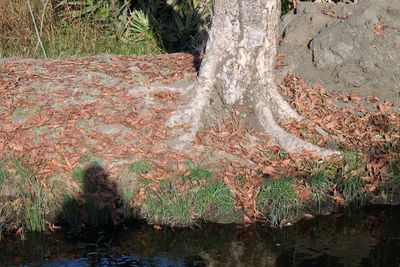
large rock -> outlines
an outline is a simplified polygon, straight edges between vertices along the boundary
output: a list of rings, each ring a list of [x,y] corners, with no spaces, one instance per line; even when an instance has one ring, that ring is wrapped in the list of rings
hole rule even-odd
[[[283,40],[279,49],[285,56],[287,66],[280,70],[278,74],[280,78],[288,72],[301,75],[312,83],[318,83],[328,88],[343,91],[354,91],[361,95],[373,95],[400,104],[400,0],[359,0],[357,4],[322,4],[307,2],[301,2],[296,11],[288,14],[282,18],[281,29]]]

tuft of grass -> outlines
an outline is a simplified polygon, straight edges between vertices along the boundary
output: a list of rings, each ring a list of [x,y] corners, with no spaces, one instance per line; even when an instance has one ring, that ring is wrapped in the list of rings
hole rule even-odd
[[[12,166],[15,171],[15,180],[18,181],[18,197],[21,201],[22,205],[23,213],[22,221],[27,230],[32,231],[36,231],[41,232],[46,230],[45,221],[45,205],[47,200],[44,188],[39,182],[35,176],[34,172],[24,167],[21,161],[16,158],[13,162]]]
[[[332,179],[333,178],[332,173],[327,170],[320,170],[313,173],[313,176],[310,181],[311,191],[311,201],[317,205],[319,213],[320,211],[321,213],[321,208],[323,203],[327,201],[333,184]]]
[[[235,201],[223,181],[219,181],[212,179],[212,174],[209,170],[199,167],[193,167],[191,163],[186,163],[187,166],[190,171],[190,175],[176,178],[176,180],[164,180],[160,182],[159,189],[150,191],[146,196],[142,209],[142,213],[149,222],[153,223],[184,227],[194,225],[198,219],[214,220],[231,222],[238,218],[238,214],[234,207]],[[188,186],[188,190],[182,190],[182,185]]]
[[[85,170],[84,169],[80,167],[76,167],[73,171],[72,173],[72,177],[74,181],[80,184],[82,184],[84,179],[85,174]]]
[[[197,180],[201,179],[205,179],[209,180],[212,176],[212,172],[206,169],[199,167],[200,166],[194,167],[193,164],[189,161],[185,162],[185,164],[186,167],[190,172],[189,178]]]
[[[396,158],[394,159],[393,159],[390,165],[389,171],[386,173],[384,173],[385,183],[385,188],[388,194],[390,201],[392,201],[400,197],[399,195],[400,189],[400,158]]]
[[[206,219],[215,220],[219,222],[230,222],[234,221],[239,218],[238,213],[235,209],[235,200],[231,194],[229,189],[223,181],[211,180],[210,178],[207,185],[203,186],[198,189],[194,189],[192,193],[194,196],[194,205],[199,216]]]
[[[129,170],[134,173],[141,174],[143,174],[149,172],[151,170],[151,166],[149,164],[142,160],[138,160],[134,162],[129,166]]]
[[[73,197],[69,196],[65,196],[63,202],[63,212],[62,214],[64,218],[69,226],[71,231],[75,233],[79,232],[81,227],[82,222],[81,221],[79,204],[77,200]]]
[[[360,155],[356,154],[352,152],[346,152],[343,159],[342,163],[343,165],[339,168],[336,176],[334,181],[337,185],[337,189],[342,193],[345,200],[345,204],[348,205],[352,203],[358,205],[364,205],[367,199],[368,195],[365,189],[365,183],[362,178],[366,176],[366,161],[364,157]]]
[[[142,212],[147,220],[151,223],[163,224],[173,226],[179,226],[183,227],[192,225],[194,221],[193,215],[192,194],[183,194],[179,193],[174,183],[170,181],[164,180],[160,182],[160,189],[157,191],[153,190],[145,200]]]
[[[0,190],[4,182],[9,176],[10,175],[8,171],[0,165]]]
[[[93,195],[86,195],[85,197],[84,210],[87,216],[88,216],[87,220],[87,224],[95,228],[101,225],[108,225],[112,223],[111,219],[112,217],[110,209],[107,207],[101,207],[98,197]]]
[[[88,166],[101,164],[104,160],[100,157],[95,156],[91,155],[88,155],[90,154],[82,156],[79,160],[79,165],[75,167],[73,171],[72,172],[72,179],[79,184],[82,185],[84,180],[87,167]]]
[[[264,215],[265,218],[267,218],[272,226],[278,226],[281,222],[294,220],[298,215],[300,209],[302,205],[299,201],[295,192],[292,179],[287,178],[276,180],[268,179],[264,180],[257,198],[258,208]]]

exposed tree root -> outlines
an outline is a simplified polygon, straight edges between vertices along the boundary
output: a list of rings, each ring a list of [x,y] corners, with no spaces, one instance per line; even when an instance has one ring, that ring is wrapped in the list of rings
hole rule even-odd
[[[254,99],[255,107],[255,111],[258,119],[262,127],[266,129],[271,136],[282,148],[291,153],[298,153],[302,151],[311,151],[317,153],[321,157],[325,157],[333,155],[337,155],[341,152],[327,149],[321,148],[313,144],[303,140],[285,131],[277,124],[275,120],[271,109],[271,105],[266,101],[261,98]]]

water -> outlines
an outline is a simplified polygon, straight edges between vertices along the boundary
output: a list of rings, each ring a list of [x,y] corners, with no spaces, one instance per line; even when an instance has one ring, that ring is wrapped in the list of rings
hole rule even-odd
[[[89,231],[78,237],[71,236],[67,233],[44,235],[32,234],[27,236],[27,240],[21,241],[10,235],[0,242],[0,266],[286,266],[400,266],[400,207],[370,207],[356,212],[350,211],[300,222],[294,226],[282,229],[274,229],[259,225],[245,227],[241,226],[206,224],[194,229],[171,229],[167,227],[157,230],[147,225],[136,225],[123,229],[104,232]]]

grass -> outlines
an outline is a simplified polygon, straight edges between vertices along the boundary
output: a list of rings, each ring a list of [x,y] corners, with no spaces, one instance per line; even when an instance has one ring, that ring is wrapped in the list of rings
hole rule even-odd
[[[129,171],[133,172],[134,173],[141,174],[149,172],[151,170],[151,166],[149,164],[142,160],[138,160],[134,162],[129,166]]]
[[[43,187],[36,178],[35,173],[26,168],[19,159],[14,159],[8,164],[10,164],[15,173],[12,174],[13,178],[13,187],[17,188],[16,199],[19,201],[9,207],[7,207],[13,211],[11,221],[20,222],[24,228],[29,231],[43,231],[46,229],[45,222],[45,205],[47,201],[46,195]]]
[[[106,27],[103,22],[83,18],[73,17],[67,14],[64,15],[53,6],[49,5],[44,9],[43,1],[35,0],[31,0],[31,4],[34,16],[40,32],[40,39],[43,44],[43,50],[39,45],[39,41],[28,6],[25,0],[3,0],[0,9],[0,57],[9,57],[58,58],[72,56],[80,56],[95,55],[105,53],[128,55],[133,54],[141,54],[160,53],[161,49],[157,45],[157,39],[149,39],[143,40],[140,34],[131,33],[123,38],[119,38],[115,32]]]
[[[7,156],[5,160],[1,162],[0,177],[3,181],[3,186],[6,185],[6,196],[5,200],[0,208],[1,211],[2,223],[0,231],[4,230],[9,231],[13,229],[22,229],[21,238],[23,238],[25,231],[43,232],[47,229],[46,225],[46,221],[52,221],[54,214],[59,213],[54,210],[60,207],[51,193],[50,187],[55,186],[55,179],[51,180],[48,186],[39,181],[39,180],[34,172],[25,166],[21,159],[11,156]]]
[[[79,159],[79,163],[78,166],[76,166],[72,172],[72,179],[76,182],[81,185],[83,185],[84,180],[86,172],[88,166],[97,165],[101,164],[104,160],[100,157],[95,156],[88,154],[86,154]]]
[[[194,208],[192,204],[193,199],[191,194],[180,194],[177,190],[174,183],[166,180],[160,182],[160,191],[152,191],[145,201],[143,208],[143,213],[150,223],[154,223],[175,226],[181,226],[183,227],[192,225],[194,222]]]
[[[193,167],[191,163],[185,163],[191,174],[187,176],[178,177],[174,180],[164,180],[160,182],[158,190],[151,190],[147,195],[144,202],[142,210],[142,214],[150,223],[154,223],[167,225],[184,227],[193,225],[200,219],[212,220],[218,218],[218,222],[224,220],[231,221],[239,217],[234,207],[235,201],[223,181],[214,180],[210,171],[200,167]],[[186,187],[186,190],[181,189]]]
[[[290,221],[296,218],[302,205],[299,201],[296,194],[294,190],[293,180],[288,178],[286,179],[273,180],[271,179],[265,179],[259,194],[257,198],[258,208],[260,211],[268,220],[272,226],[278,226],[281,222],[286,221]]]
[[[24,224],[28,231],[36,231],[40,232],[46,230],[45,221],[45,207],[46,197],[43,186],[40,184],[35,175],[32,171],[23,166],[22,162],[19,160],[14,161],[13,167],[16,171],[16,177],[18,177],[20,181],[19,194],[18,194],[21,199],[23,199],[25,208]]]
[[[9,177],[10,174],[9,174],[7,170],[0,165],[0,189],[1,189],[3,184],[7,177]]]
[[[389,197],[391,201],[393,201],[397,198],[399,198],[398,193],[400,189],[400,139],[397,139],[392,142],[387,144],[386,143],[387,149],[391,152],[393,152],[395,156],[391,159],[390,165],[388,170],[387,173],[383,173],[385,180],[385,187]]]
[[[334,181],[337,185],[337,189],[342,193],[345,200],[345,205],[353,204],[357,205],[361,205],[365,204],[367,199],[368,195],[365,190],[365,183],[362,178],[367,176],[366,169],[365,171],[366,161],[363,156],[356,154],[352,152],[346,152],[342,162],[342,166],[338,170],[337,174]]]
[[[74,197],[70,196],[66,196],[64,197],[63,206],[63,214],[62,212],[63,217],[66,221],[69,226],[71,231],[74,233],[76,233],[80,231],[82,222],[81,221],[80,211],[78,202]]]
[[[400,158],[395,158],[391,163],[390,167],[389,172],[384,174],[385,180],[385,185],[384,187],[390,201],[396,204],[396,198],[398,202],[399,197],[400,187]]]
[[[321,212],[322,205],[329,199],[329,195],[333,184],[332,179],[332,173],[326,170],[323,170],[313,173],[313,176],[310,181],[311,191],[311,200],[318,208],[318,212]]]

